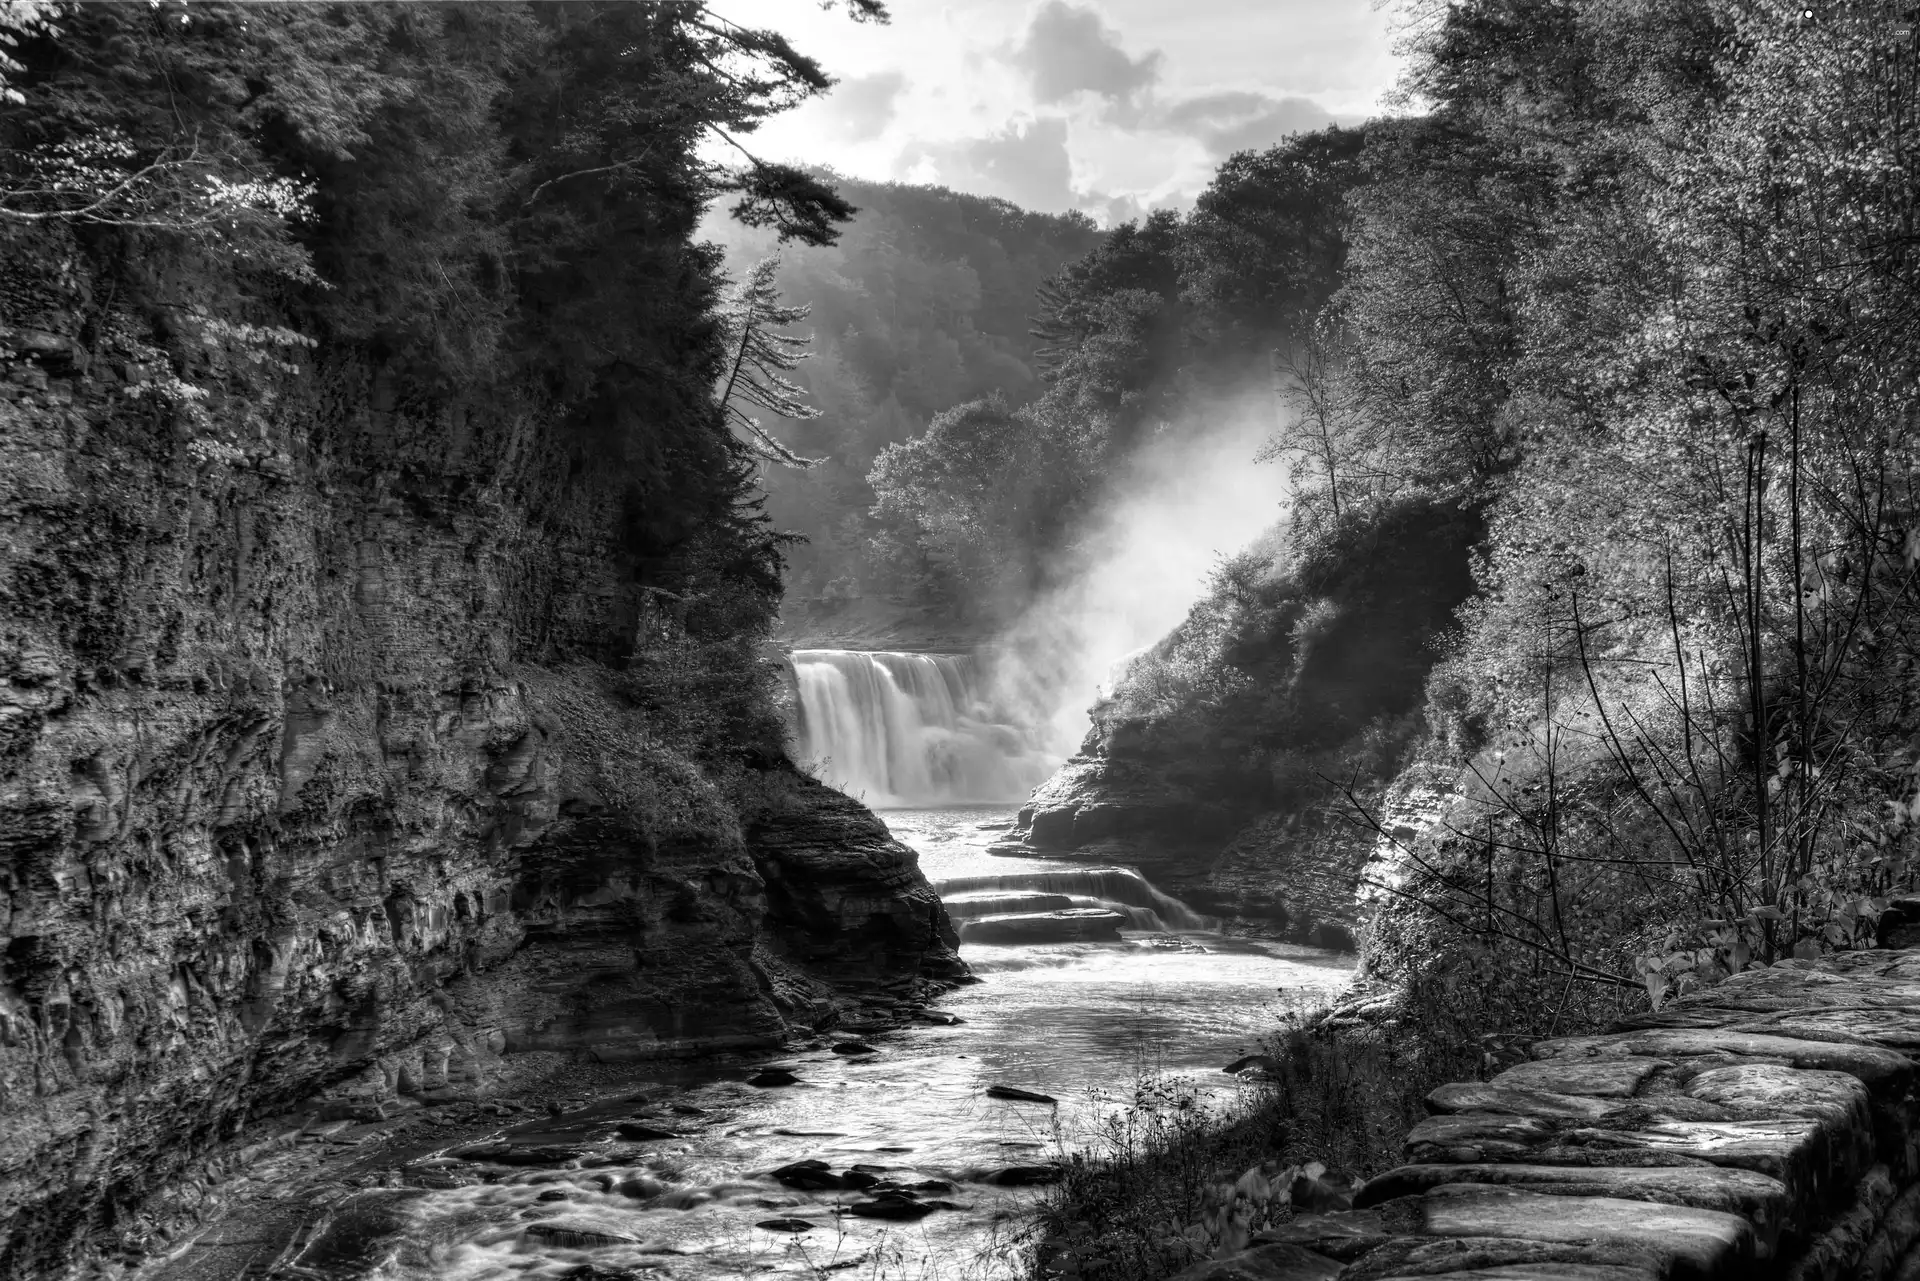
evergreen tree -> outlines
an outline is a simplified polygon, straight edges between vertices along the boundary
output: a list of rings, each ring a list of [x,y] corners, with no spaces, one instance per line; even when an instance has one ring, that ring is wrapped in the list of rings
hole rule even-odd
[[[781,261],[776,254],[755,265],[724,306],[721,318],[730,343],[730,359],[720,398],[729,422],[757,457],[789,466],[809,467],[825,460],[804,458],[777,440],[748,408],[756,408],[786,419],[811,420],[822,412],[805,401],[806,391],[787,377],[809,354],[810,337],[781,332],[779,327],[795,324],[810,315],[811,306],[783,304],[776,279]]]

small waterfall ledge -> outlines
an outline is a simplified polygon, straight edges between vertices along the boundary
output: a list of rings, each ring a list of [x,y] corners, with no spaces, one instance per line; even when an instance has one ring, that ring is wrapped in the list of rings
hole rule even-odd
[[[969,655],[797,648],[791,655],[799,704],[793,736],[796,758],[826,782],[876,808],[1018,802],[1050,774],[1059,761],[1042,748],[1037,734],[994,703],[977,659]]]

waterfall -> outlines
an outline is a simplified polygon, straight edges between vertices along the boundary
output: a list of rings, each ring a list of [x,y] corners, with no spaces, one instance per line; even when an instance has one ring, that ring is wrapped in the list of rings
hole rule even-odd
[[[823,779],[876,807],[1019,801],[1058,764],[1028,733],[990,705],[973,658],[960,655],[803,649],[792,652],[800,712],[794,734],[797,759],[816,767]]]

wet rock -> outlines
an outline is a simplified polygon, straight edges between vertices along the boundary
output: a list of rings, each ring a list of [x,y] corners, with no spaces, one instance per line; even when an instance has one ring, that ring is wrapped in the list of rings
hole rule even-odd
[[[1225,1073],[1236,1076],[1245,1074],[1256,1079],[1269,1080],[1276,1080],[1281,1078],[1284,1072],[1283,1065],[1271,1056],[1263,1054],[1253,1054],[1238,1059],[1221,1069]]]
[[[615,1133],[622,1139],[633,1141],[654,1141],[683,1137],[673,1131],[639,1122],[624,1122],[615,1125]]]
[[[676,1114],[693,1117],[704,1117],[708,1115],[707,1110],[693,1105],[674,1103],[669,1108]]]
[[[997,1186],[1019,1187],[1044,1185],[1058,1182],[1063,1175],[1059,1166],[1044,1166],[1010,1166],[994,1172],[984,1181]]]
[[[834,1054],[852,1057],[856,1057],[876,1054],[877,1050],[873,1046],[861,1041],[845,1041],[833,1045],[831,1049]]]
[[[793,1163],[770,1171],[768,1176],[784,1185],[805,1191],[841,1190],[846,1185],[841,1177],[833,1173],[826,1162],[812,1159]]]
[[[518,1166],[561,1165],[580,1157],[584,1152],[581,1148],[557,1145],[519,1145],[503,1142],[469,1145],[455,1149],[452,1155],[464,1160]]]
[[[853,1169],[845,1172],[839,1177],[843,1187],[853,1190],[864,1190],[872,1188],[882,1182],[879,1176],[869,1172]]]
[[[761,1070],[747,1080],[748,1085],[763,1088],[775,1088],[793,1085],[799,1080],[798,1076],[790,1069],[778,1067],[770,1067]]]
[[[540,1193],[535,1199],[540,1202],[557,1202],[569,1200],[569,1194],[565,1191],[556,1189]]]
[[[1046,1104],[1054,1104],[1058,1101],[1051,1096],[1014,1087],[996,1084],[988,1086],[986,1090],[987,1097],[995,1099]]]
[[[756,1226],[767,1231],[786,1233],[802,1233],[814,1230],[816,1225],[803,1219],[793,1218],[776,1218],[757,1222]]]
[[[848,1212],[860,1217],[890,1220],[914,1220],[922,1218],[940,1208],[932,1204],[903,1197],[887,1197],[878,1199],[850,1203],[846,1208]]]
[[[623,1181],[617,1184],[614,1190],[623,1196],[637,1200],[651,1199],[660,1195],[667,1190],[667,1185],[659,1180],[645,1175],[641,1175]]]
[[[636,1238],[606,1231],[594,1226],[561,1221],[530,1224],[522,1232],[523,1239],[552,1247],[580,1249],[639,1244]]]
[[[1001,944],[1029,944],[1063,942],[1111,941],[1120,939],[1120,930],[1129,919],[1121,913],[1101,908],[1072,908],[1052,912],[991,915],[965,921],[960,924],[960,937],[963,942]]]
[[[915,1011],[913,1016],[918,1020],[942,1026],[950,1026],[965,1023],[965,1019],[958,1015],[948,1011],[928,1008]]]

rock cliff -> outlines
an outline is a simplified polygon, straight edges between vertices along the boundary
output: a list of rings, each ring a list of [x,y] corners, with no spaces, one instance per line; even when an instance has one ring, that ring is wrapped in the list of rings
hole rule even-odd
[[[92,1252],[137,1259],[179,1227],[180,1190],[204,1181],[205,1159],[253,1118],[303,1104],[342,1111],[473,1096],[582,1057],[606,1061],[775,1044],[793,1025],[825,1020],[848,987],[938,980],[960,973],[952,928],[909,852],[860,806],[796,774],[774,753],[696,756],[669,744],[632,698],[631,656],[650,601],[613,553],[623,496],[544,451],[552,428],[539,397],[427,395],[363,356],[324,353],[275,400],[252,406],[220,449],[191,448],[192,417],[163,410],[149,369],[52,306],[0,332],[0,1238],[0,1276],[51,1276]]]
[[[1077,755],[1035,793],[1019,819],[1023,843],[1038,854],[1129,863],[1200,910],[1317,945],[1352,947],[1356,925],[1355,884],[1374,842],[1345,794],[1348,788],[1374,808],[1390,800],[1388,783],[1413,755],[1427,673],[1457,608],[1471,594],[1470,552],[1484,530],[1476,512],[1418,497],[1260,544],[1226,563],[1183,623],[1149,650],[1131,659],[1111,697],[1092,710],[1093,727]]]

